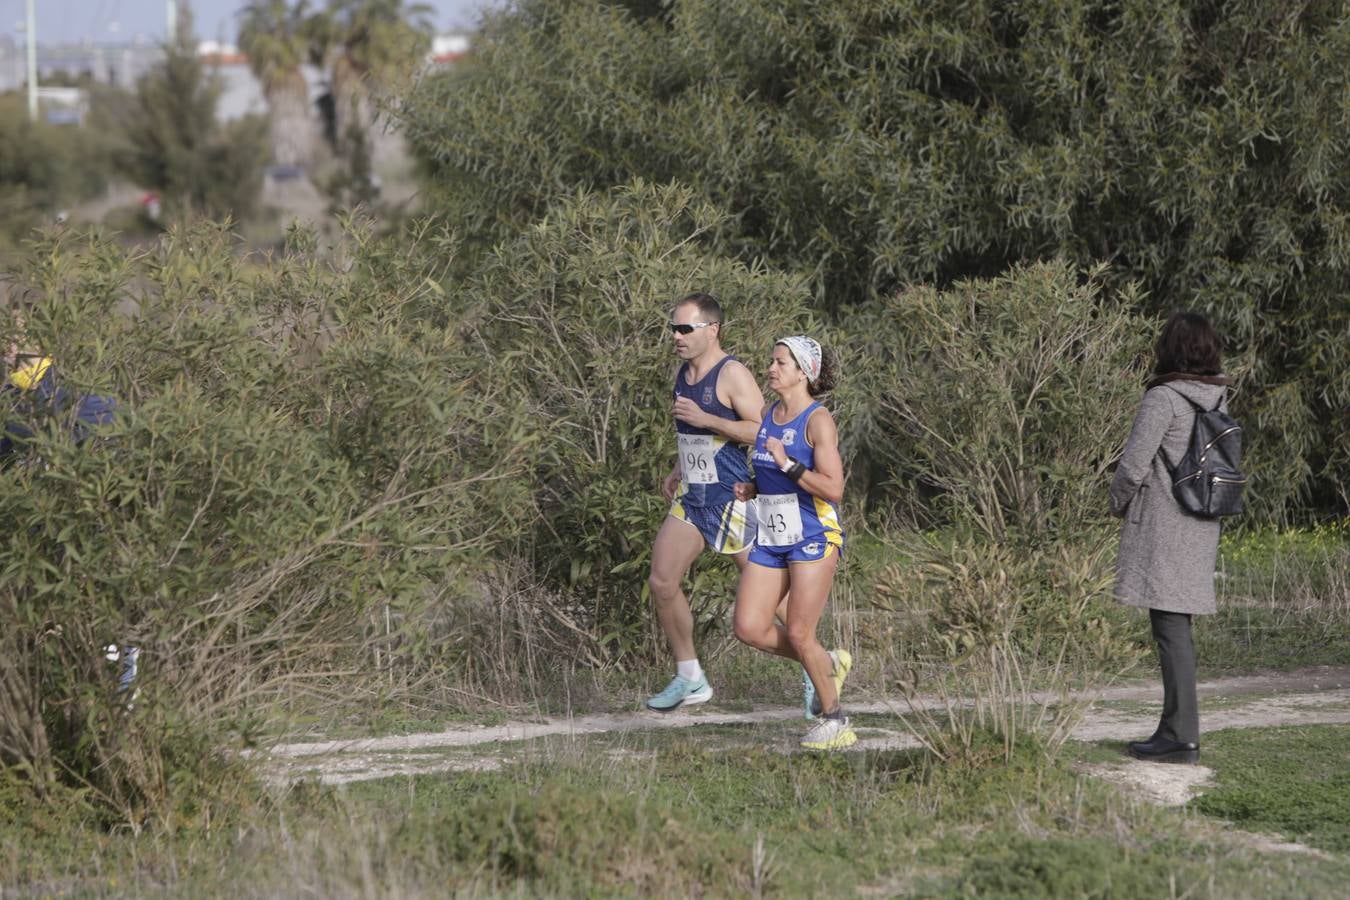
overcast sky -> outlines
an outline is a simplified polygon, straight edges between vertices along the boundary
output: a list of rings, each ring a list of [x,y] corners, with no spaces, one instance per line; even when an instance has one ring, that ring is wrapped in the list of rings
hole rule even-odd
[[[88,40],[102,42],[129,40],[138,34],[153,41],[164,40],[167,0],[35,0],[39,43],[62,43]],[[196,33],[203,39],[219,39],[231,43],[236,39],[238,12],[249,0],[179,0],[192,9]],[[420,0],[434,9],[433,24],[442,32],[470,28],[476,20],[476,11],[483,7],[500,7],[504,0]],[[26,0],[0,0],[0,34],[21,40],[26,11]],[[323,5],[321,0],[310,5]]]

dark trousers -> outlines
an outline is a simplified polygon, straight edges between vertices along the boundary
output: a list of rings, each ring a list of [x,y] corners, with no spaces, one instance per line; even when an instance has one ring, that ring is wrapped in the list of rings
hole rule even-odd
[[[1191,614],[1149,609],[1152,633],[1157,646],[1164,688],[1164,701],[1161,721],[1155,736],[1172,741],[1199,743],[1199,722],[1196,692],[1196,661],[1192,637]]]

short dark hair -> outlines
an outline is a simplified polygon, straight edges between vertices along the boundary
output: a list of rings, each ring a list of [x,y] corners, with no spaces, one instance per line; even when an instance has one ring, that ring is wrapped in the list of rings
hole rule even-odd
[[[1165,324],[1155,346],[1156,365],[1154,374],[1161,375],[1175,373],[1206,375],[1217,375],[1221,373],[1222,339],[1205,316],[1194,312],[1179,311],[1172,314]]]
[[[675,304],[675,308],[686,305],[695,305],[704,321],[711,323],[722,323],[722,311],[719,301],[711,294],[704,292],[695,292],[687,295]]]

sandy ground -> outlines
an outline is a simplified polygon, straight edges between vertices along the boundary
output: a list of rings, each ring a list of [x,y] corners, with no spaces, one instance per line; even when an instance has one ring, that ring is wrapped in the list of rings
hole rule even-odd
[[[506,761],[529,754],[531,745],[543,739],[576,737],[585,735],[639,733],[717,725],[779,723],[764,736],[769,744],[790,753],[801,716],[800,707],[773,707],[744,712],[725,712],[702,706],[667,714],[638,711],[513,722],[487,727],[461,726],[443,731],[345,740],[277,744],[268,751],[273,779],[281,784],[300,778],[315,778],[324,783],[337,784],[402,775],[497,769]],[[1350,665],[1202,681],[1202,731],[1285,725],[1350,723]],[[1161,696],[1160,684],[1111,688],[1074,698],[1093,701],[1070,736],[1078,741],[1133,740],[1149,736],[1156,725]],[[1121,763],[1089,766],[1086,773],[1129,787],[1150,802],[1174,805],[1185,803],[1210,777],[1207,767],[1144,764],[1122,756]],[[904,723],[912,706],[899,698],[848,703],[850,713],[895,714],[895,728],[859,726],[856,750],[913,748],[919,745]],[[943,708],[937,697],[920,697],[913,706],[924,709]],[[1109,705],[1128,701],[1149,705],[1142,711]]]

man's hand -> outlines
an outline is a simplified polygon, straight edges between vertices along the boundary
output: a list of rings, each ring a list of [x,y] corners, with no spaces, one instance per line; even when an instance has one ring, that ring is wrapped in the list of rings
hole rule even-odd
[[[680,470],[676,468],[669,473],[663,480],[662,485],[662,492],[667,502],[673,501],[677,489],[681,478]]]
[[[673,407],[673,416],[677,420],[693,427],[704,428],[710,416],[702,410],[698,404],[689,398],[681,396],[676,398]]]
[[[734,495],[736,500],[746,502],[753,500],[757,495],[757,486],[752,482],[738,482],[733,485]]]

